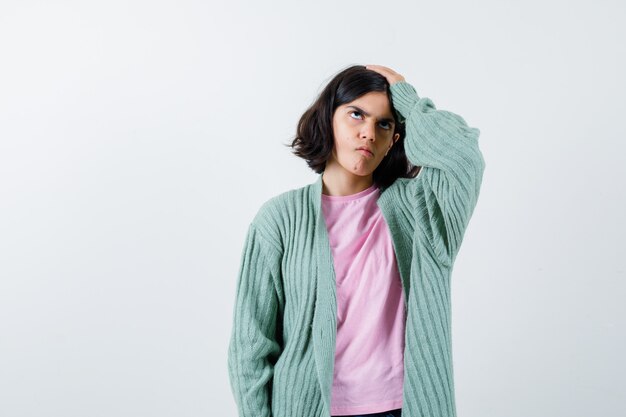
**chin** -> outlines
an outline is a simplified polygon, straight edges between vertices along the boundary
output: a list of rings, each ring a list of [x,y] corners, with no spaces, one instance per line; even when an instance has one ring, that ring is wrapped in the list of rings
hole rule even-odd
[[[361,171],[351,171],[352,174],[362,177],[366,177],[372,175],[373,173],[373,171],[369,171],[365,172]]]

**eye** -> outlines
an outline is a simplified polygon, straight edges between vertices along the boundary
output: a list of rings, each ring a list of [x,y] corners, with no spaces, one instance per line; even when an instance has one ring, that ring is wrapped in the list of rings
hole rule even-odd
[[[350,114],[356,114],[361,115],[361,113],[355,110],[353,111],[351,111]]]
[[[382,124],[380,125],[384,125],[387,127],[381,126],[384,130],[391,130],[391,126],[392,127],[390,123],[386,121],[384,121],[380,123]],[[349,113],[350,115],[355,114],[360,116],[356,118],[358,119],[361,119],[362,114],[358,111],[354,110]]]

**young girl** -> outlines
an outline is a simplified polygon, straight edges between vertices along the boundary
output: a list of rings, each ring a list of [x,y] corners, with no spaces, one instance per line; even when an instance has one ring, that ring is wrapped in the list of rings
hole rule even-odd
[[[333,78],[301,118],[291,148],[319,175],[316,181],[301,188],[289,190],[266,201],[249,225],[238,275],[231,336],[228,352],[228,366],[231,388],[241,417],[417,416],[456,417],[451,346],[450,281],[453,264],[478,199],[485,163],[478,144],[479,128],[469,127],[460,115],[437,109],[429,98],[419,97],[413,86],[394,70],[380,65],[356,66],[344,69]]]

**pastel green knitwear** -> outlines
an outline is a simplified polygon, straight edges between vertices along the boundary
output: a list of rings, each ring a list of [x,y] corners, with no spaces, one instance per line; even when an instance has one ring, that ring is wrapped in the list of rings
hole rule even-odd
[[[232,330],[228,353],[228,366],[231,388],[241,417],[329,417],[331,391],[333,378],[337,321],[336,281],[331,251],[321,207],[322,174],[316,181],[301,188],[290,190],[267,200],[250,223],[245,240],[237,281]],[[377,202],[389,227],[404,292],[404,301],[407,311],[404,358],[403,417],[456,417],[451,340],[450,278],[454,263],[478,198],[485,165],[478,141],[480,129],[468,126],[462,117],[449,111],[438,110],[429,98],[420,98],[411,84],[401,81],[391,85],[392,103],[406,124],[405,150],[410,163],[422,167],[418,177],[397,179],[392,185],[383,190]]]

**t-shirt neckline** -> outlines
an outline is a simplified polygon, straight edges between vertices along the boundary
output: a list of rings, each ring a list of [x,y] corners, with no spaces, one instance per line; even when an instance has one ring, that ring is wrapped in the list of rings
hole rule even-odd
[[[377,189],[376,183],[373,183],[371,186],[359,192],[353,194],[340,196],[322,194],[321,196],[323,200],[328,201],[342,201],[342,202],[355,200],[369,195],[376,191]]]

